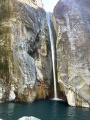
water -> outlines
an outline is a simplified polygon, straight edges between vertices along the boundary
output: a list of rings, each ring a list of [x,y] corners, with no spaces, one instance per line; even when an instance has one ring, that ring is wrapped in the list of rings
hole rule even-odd
[[[5,120],[18,120],[18,118],[20,118],[24,116],[33,116],[42,120],[89,120],[90,118],[90,109],[88,108],[80,108],[72,107],[68,106],[65,102],[60,101],[44,100],[39,100],[32,103],[4,103],[0,104],[0,118],[4,119]]]
[[[56,82],[56,78],[55,65],[55,49],[53,36],[51,27],[50,18],[51,14],[47,12],[46,14],[47,22],[49,30],[50,38],[51,47],[52,59],[53,70],[54,84],[54,98],[57,98],[57,93]]]

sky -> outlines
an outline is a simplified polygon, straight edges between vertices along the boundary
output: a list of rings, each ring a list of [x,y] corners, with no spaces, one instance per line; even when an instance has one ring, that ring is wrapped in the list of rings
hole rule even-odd
[[[56,4],[59,0],[43,0],[45,10],[49,12],[53,12],[53,9]]]

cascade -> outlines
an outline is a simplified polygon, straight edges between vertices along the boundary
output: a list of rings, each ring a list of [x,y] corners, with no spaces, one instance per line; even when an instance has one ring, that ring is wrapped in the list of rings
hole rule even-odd
[[[56,78],[55,65],[55,49],[53,36],[51,27],[50,16],[51,18],[51,13],[47,12],[46,14],[47,22],[48,25],[50,38],[51,48],[52,59],[53,71],[54,85],[54,99],[58,98],[57,97],[57,93],[56,82]]]

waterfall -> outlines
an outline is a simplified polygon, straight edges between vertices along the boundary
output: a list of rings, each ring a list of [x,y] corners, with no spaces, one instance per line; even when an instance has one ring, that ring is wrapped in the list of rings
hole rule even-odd
[[[54,98],[57,98],[57,93],[56,82],[56,78],[55,65],[55,49],[53,36],[52,32],[50,19],[51,15],[51,14],[47,12],[46,14],[47,22],[49,30],[50,37],[51,49],[52,59],[53,71],[54,85]]]

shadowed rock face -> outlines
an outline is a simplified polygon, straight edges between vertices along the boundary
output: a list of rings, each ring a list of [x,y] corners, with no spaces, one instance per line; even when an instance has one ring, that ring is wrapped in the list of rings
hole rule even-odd
[[[90,7],[90,1],[86,0],[60,0],[55,7],[53,15],[53,21],[54,27],[56,34],[56,46],[57,72],[57,78],[60,88],[59,86],[60,90],[58,91],[64,91],[62,92],[66,95],[69,105],[74,106],[79,106],[90,107],[90,48],[90,11],[89,13]]]
[[[32,101],[36,98],[40,99],[45,98],[48,96],[48,91],[50,83],[51,75],[51,62],[50,47],[48,31],[46,20],[46,16],[45,12],[43,8],[42,0],[1,0],[0,3],[0,13],[1,17],[0,22],[0,67],[0,73],[2,73],[0,76],[0,101],[13,101],[11,100],[18,101],[23,101],[28,102]]]

